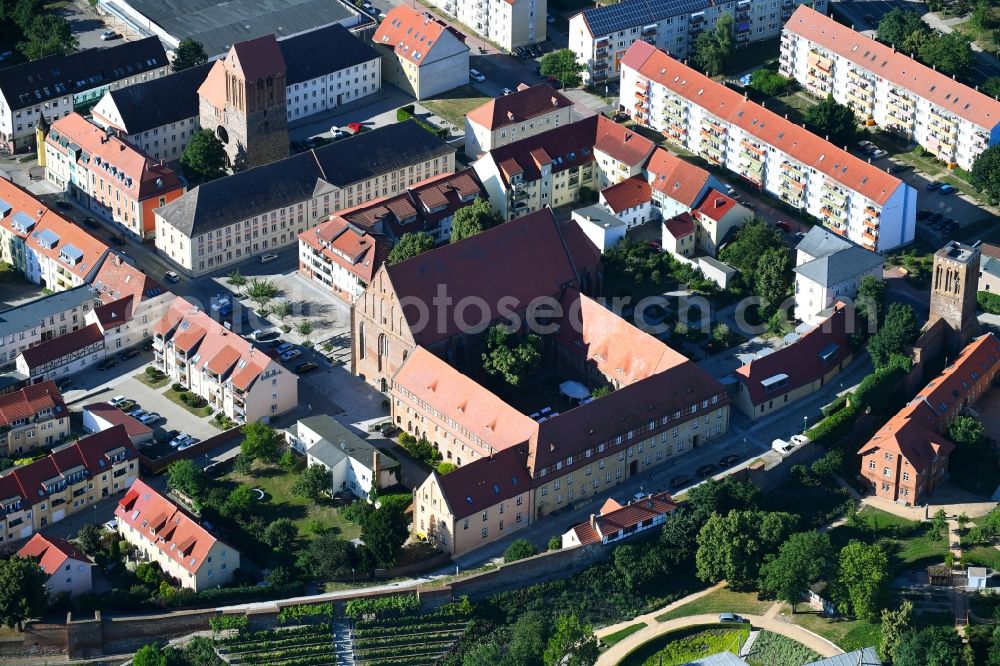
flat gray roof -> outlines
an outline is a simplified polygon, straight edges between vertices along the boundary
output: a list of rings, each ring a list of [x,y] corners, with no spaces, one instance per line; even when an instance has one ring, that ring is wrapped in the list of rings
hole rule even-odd
[[[38,326],[43,319],[79,306],[84,302],[97,296],[97,292],[90,285],[82,285],[71,289],[58,292],[0,312],[0,338]],[[83,326],[83,319],[82,314],[78,323]]]
[[[279,39],[342,21],[358,13],[337,0],[231,0],[223,3],[212,0],[123,0],[129,5],[178,40],[190,37],[203,44],[210,58],[223,53],[234,43],[272,34]]]

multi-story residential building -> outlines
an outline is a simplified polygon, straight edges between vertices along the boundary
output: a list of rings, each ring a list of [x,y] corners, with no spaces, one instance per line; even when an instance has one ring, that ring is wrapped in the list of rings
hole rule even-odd
[[[796,261],[794,286],[795,302],[795,318],[810,324],[817,324],[826,318],[826,312],[838,299],[855,299],[863,279],[868,275],[882,281],[884,261],[880,255],[855,245],[847,240],[820,227],[813,227],[796,246]]]
[[[520,46],[546,41],[547,0],[475,0],[471,1],[455,0],[433,0],[432,4],[454,18],[480,36],[508,51]]]
[[[920,63],[894,48],[878,42],[804,5],[796,11],[783,30],[780,61],[780,73],[798,81],[808,92],[821,97],[831,95],[839,102],[852,108],[859,117],[917,142],[931,154],[952,166],[970,170],[976,158],[985,149],[1000,142],[1000,101]]]
[[[977,286],[977,291],[984,291],[994,293],[1000,293],[1000,246],[985,243],[980,245],[981,255],[980,267]],[[2,363],[2,353],[0,353],[0,363]],[[2,313],[0,313],[0,318],[2,318]]]
[[[106,355],[105,339],[100,327],[96,324],[88,324],[81,328],[28,348],[18,355],[15,362],[16,370],[29,378],[32,383],[48,380],[58,380],[86,369],[104,359]]]
[[[713,30],[720,15],[729,14],[735,19],[734,38],[738,48],[751,42],[778,37],[784,21],[788,20],[799,3],[815,6],[818,11],[825,11],[827,0],[773,0],[755,3],[750,0],[731,0],[724,2],[709,0],[685,0],[681,3],[664,0],[625,0],[617,3],[595,6],[571,17],[569,24],[569,46],[579,62],[585,64],[584,78],[595,85],[619,76],[622,57],[634,42],[643,41],[669,53],[678,60],[692,56],[697,37],[703,32]]]
[[[64,440],[70,431],[70,422],[69,413],[60,392],[53,381],[48,381],[32,385],[11,393],[0,395],[0,455],[7,457],[21,457],[26,452],[31,452],[40,448],[50,447]]]
[[[124,540],[140,552],[145,560],[158,564],[163,571],[177,581],[180,586],[196,592],[224,585],[232,579],[233,572],[240,567],[240,552],[217,539],[206,529],[143,481],[137,479],[119,501],[115,511],[118,532]]]
[[[112,48],[88,49],[64,56],[50,56],[0,70],[0,145],[12,151],[26,150],[35,146],[35,127],[43,118],[50,123],[75,111],[87,111],[107,90],[123,88],[166,75],[169,71],[169,62],[160,41],[152,36],[141,40],[122,42]]]
[[[543,210],[486,230],[459,243],[450,244],[394,265],[383,264],[355,304],[352,317],[352,372],[387,394],[392,380],[408,356],[420,345],[450,360],[460,369],[473,373],[481,364],[474,337],[465,335],[463,321],[484,319],[484,325],[502,320],[512,311],[522,322],[526,311],[536,297],[557,299],[567,286],[590,292],[600,288],[600,254],[574,222],[557,223],[550,210]],[[460,303],[464,297],[484,299],[488,311],[473,317],[461,316],[435,296],[441,288],[452,303]],[[484,271],[482,267],[493,265],[519,266],[519,270]],[[431,318],[425,322],[422,312],[428,312]]]
[[[0,311],[0,372],[13,368],[16,357],[24,350],[39,343],[78,329],[85,325],[84,321],[87,313],[97,304],[97,294],[91,286],[84,285],[51,294],[7,310]]]
[[[172,162],[179,160],[192,136],[200,128],[197,89],[204,81],[214,63],[205,63],[179,72],[128,87],[107,91],[92,111],[93,122],[103,128],[111,128],[128,143],[157,160]]]
[[[391,9],[379,24],[372,38],[377,50],[383,58],[382,78],[418,100],[425,99],[469,83],[469,48],[465,43],[465,36],[444,22],[434,18],[429,12],[422,12],[408,5],[402,4]],[[520,0],[525,3],[535,0]]]
[[[956,359],[873,436],[858,452],[861,457],[861,473],[876,496],[908,505],[922,505],[931,493],[947,479],[948,457],[956,446],[941,433],[948,420],[970,408],[988,390],[1000,370],[1000,342],[994,334],[988,333],[979,337],[965,347]]]
[[[39,530],[89,508],[95,502],[123,491],[139,476],[137,454],[122,425],[84,438],[54,449],[49,455],[16,469],[0,478],[0,541],[12,541],[26,539]]]
[[[184,183],[174,171],[141,152],[123,140],[90,123],[81,115],[74,113],[54,122],[46,139],[45,154],[46,178],[82,204],[89,210],[129,231],[143,240],[152,239],[155,233],[154,210],[180,197],[185,189]]]
[[[161,320],[175,295],[116,254],[105,261],[92,284],[97,293],[100,302],[93,310],[85,315],[84,319],[87,324],[97,324],[104,335],[106,348],[110,354],[134,346],[151,338],[153,326]]]
[[[613,498],[609,498],[602,506],[597,514],[591,514],[588,521],[574,526],[562,535],[562,547],[566,548],[596,544],[606,545],[661,526],[679,507],[668,492],[661,492],[630,501],[623,505]]]
[[[49,578],[46,584],[46,588],[49,598],[53,600],[63,594],[76,595],[92,591],[92,570],[94,565],[89,557],[69,542],[57,537],[34,534],[28,542],[16,552],[19,557],[34,558]]]
[[[546,207],[556,207],[577,201],[582,188],[601,189],[609,183],[615,183],[641,172],[654,147],[653,142],[602,116],[593,116],[495,148],[482,156],[472,165],[489,194],[491,203],[506,221]]]
[[[29,192],[4,179],[0,179],[0,260],[9,263],[28,280],[52,291],[62,291],[90,283],[110,251],[109,247],[95,237],[49,208]]]
[[[470,111],[465,118],[465,152],[468,157],[473,158],[481,154],[524,138],[530,137],[571,123],[584,113],[574,108],[573,102],[547,84],[539,84],[530,87],[521,83],[513,94],[499,96]]]
[[[456,211],[486,194],[471,168],[456,173],[437,176],[408,188],[404,193],[379,199],[334,213],[329,220],[312,229],[299,233],[299,271],[306,277],[321,283],[339,298],[351,304],[362,293],[376,271],[385,260],[391,247],[404,233],[423,232],[430,234],[438,244],[450,238],[451,221]]]
[[[816,216],[826,227],[871,250],[885,252],[914,240],[917,190],[887,172],[860,159],[674,59],[641,40],[632,45],[622,62],[621,101],[637,121],[663,133],[667,139],[703,157],[706,161],[734,172],[748,183],[774,194],[790,205]]]
[[[276,162],[202,184],[156,212],[156,248],[181,270],[191,276],[202,275],[241,262],[249,257],[297,242],[298,234],[317,225],[333,212],[379,198],[398,194],[415,184],[434,176],[454,172],[455,149],[411,120],[368,131]]]
[[[240,423],[265,421],[294,409],[298,405],[297,376],[242,338],[181,297],[176,297],[161,321],[154,326],[154,364],[172,379],[207,400],[211,407]]]
[[[734,402],[741,411],[754,420],[806,397],[825,386],[854,360],[854,352],[849,336],[856,331],[855,311],[841,304],[827,318],[792,342],[770,353],[758,356],[737,369],[734,374],[739,387]]]

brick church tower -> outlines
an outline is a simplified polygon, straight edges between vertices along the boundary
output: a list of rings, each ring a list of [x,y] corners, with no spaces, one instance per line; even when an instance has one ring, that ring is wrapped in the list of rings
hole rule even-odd
[[[287,127],[286,86],[286,65],[273,34],[234,44],[225,58],[217,61],[198,90],[201,127],[212,131],[224,144],[230,166],[236,171],[269,163],[287,157],[289,142]]]
[[[979,247],[952,241],[935,253],[933,261],[930,312],[927,329],[931,328],[941,319],[945,325],[944,346],[952,354],[963,348],[978,333],[978,321],[976,315],[976,301],[981,251]]]

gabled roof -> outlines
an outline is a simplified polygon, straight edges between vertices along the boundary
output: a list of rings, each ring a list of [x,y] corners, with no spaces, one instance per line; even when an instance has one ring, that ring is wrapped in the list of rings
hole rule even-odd
[[[70,289],[56,292],[8,309],[0,311],[0,339],[8,336],[35,327],[43,320],[61,313],[69,311],[95,299],[96,291],[89,285],[81,285]]]
[[[474,462],[460,467],[446,475],[439,475],[437,471],[432,471],[447,506],[455,519],[460,520],[478,513],[502,501],[506,501],[530,490],[532,481],[525,467],[527,445],[522,445],[500,451],[492,456],[478,459]]]
[[[196,573],[206,561],[209,553],[218,540],[194,520],[140,479],[136,479],[117,505],[115,514],[119,521],[135,529],[149,545],[156,548],[187,571]]]
[[[599,193],[613,213],[618,214],[627,209],[636,207],[650,202],[652,197],[650,185],[642,175],[636,175],[606,188]]]
[[[598,119],[602,116],[593,116],[502,146],[495,148],[479,158],[481,160],[491,159],[497,166],[506,187],[515,175],[520,175],[524,181],[534,181],[541,177],[542,166],[549,166],[552,173],[558,173],[567,169],[581,166],[594,160],[593,152],[596,136]]]
[[[299,240],[321,254],[323,258],[353,275],[365,284],[370,282],[375,272],[388,258],[391,248],[388,244],[378,237],[338,216],[334,217],[312,229],[299,233]]]
[[[687,66],[642,40],[638,40],[629,48],[630,62],[643,62],[636,69],[638,74],[661,85],[675,94],[690,101],[705,110],[709,114],[740,128],[746,134],[785,153],[794,159],[813,168],[849,189],[857,192],[879,205],[884,204],[897,189],[904,185],[898,178],[836,146],[734,91]]]
[[[51,418],[60,418],[68,415],[63,397],[53,381],[50,380],[29,386],[11,393],[0,395],[0,426],[10,426],[13,422],[23,419],[31,419],[42,410],[51,409],[53,413]]]
[[[151,36],[146,38],[133,41],[123,41],[109,48],[90,48],[64,56],[52,56],[0,69],[0,89],[11,109],[19,109],[40,104],[56,98],[77,94],[107,85],[114,81],[132,77],[139,77],[142,73],[165,67],[169,64],[159,37]]]
[[[487,102],[468,113],[466,117],[470,122],[491,131],[550,113],[554,111],[572,106],[573,102],[546,83],[520,89],[512,94],[498,97]]]
[[[694,210],[695,216],[703,216],[719,222],[732,210],[738,205],[734,199],[712,188],[710,188],[701,202]]]
[[[438,59],[433,47],[441,41],[457,40],[464,45],[464,37],[442,21],[435,19],[430,12],[422,12],[411,6],[403,4],[396,6],[386,13],[385,17],[379,24],[372,38],[374,43],[392,49],[398,57],[420,66]]]
[[[631,501],[623,506],[610,500],[601,508],[600,512],[589,521],[572,527],[581,545],[600,542],[603,538],[616,536],[618,531],[631,529],[646,521],[652,522],[657,517],[667,515],[678,509],[679,505],[673,502],[669,492],[660,492],[639,500]]]
[[[690,209],[695,207],[701,194],[709,179],[710,175],[708,171],[686,161],[662,147],[658,147],[652,154],[647,164],[646,169],[652,188]]]
[[[711,0],[625,0],[621,2],[605,5],[599,5],[581,12],[591,37],[599,37],[648,24],[653,24],[667,17],[684,16],[713,6]]]
[[[385,267],[399,300],[431,304],[436,293],[443,286],[456,304],[466,297],[475,298],[488,308],[488,318],[492,322],[501,315],[501,299],[514,298],[522,309],[537,297],[559,295],[566,287],[579,287],[581,273],[597,266],[600,260],[599,252],[574,222],[557,223],[550,209],[542,210],[497,226],[458,242],[449,244],[394,265]],[[444,326],[424,326],[420,331],[411,331],[417,344],[427,345],[457,333],[460,329],[453,312],[446,312]],[[404,315],[411,323],[421,315],[412,308],[403,308]],[[504,266],[504,271],[484,271],[483,266]]]
[[[852,245],[831,255],[827,255],[804,263],[794,268],[795,273],[799,274],[813,282],[825,287],[831,287],[884,264],[884,260],[881,256],[862,247]]]
[[[325,414],[305,417],[300,419],[292,426],[291,430],[307,429],[319,435],[320,439],[309,446],[306,453],[332,468],[347,456],[371,471],[374,467],[374,456],[381,452],[367,440],[359,436],[353,431],[330,416]],[[399,467],[399,462],[384,454],[380,454],[380,468],[387,469]]]
[[[735,371],[736,379],[746,385],[752,404],[757,405],[815,381],[839,365],[842,360],[851,353],[848,326],[852,321],[845,306],[838,303],[833,314],[817,326],[787,346],[752,360]]]
[[[91,284],[99,293],[102,302],[106,303],[127,297],[132,297],[133,308],[137,308],[143,301],[157,297],[166,292],[160,284],[138,269],[122,259],[119,255],[113,255],[104,262]]]
[[[807,39],[890,82],[928,100],[934,105],[987,130],[991,130],[1000,123],[1000,101],[908,57],[903,53],[843,25],[805,5],[800,6],[785,24],[784,31]]]
[[[684,212],[662,223],[668,232],[675,240],[692,234],[696,231],[697,224],[691,214],[687,212]]]
[[[97,343],[103,343],[104,339],[103,334],[98,324],[95,323],[53,338],[24,350],[21,354],[30,370],[65,357],[70,354]]]
[[[89,412],[94,415],[111,424],[111,427],[118,425],[123,425],[129,437],[145,436],[152,433],[152,429],[115,407],[106,402],[98,402],[83,406],[83,411]]]
[[[106,332],[111,329],[116,328],[127,323],[132,319],[133,305],[133,297],[130,295],[94,308],[94,312],[101,329]]]
[[[845,238],[820,226],[813,226],[795,247],[796,252],[801,252],[814,259],[835,254],[852,246],[852,243]]]
[[[199,114],[197,90],[207,76],[214,63],[208,62],[171,74],[107,92],[120,116],[124,130],[130,134],[136,134],[191,118],[197,118]]]
[[[242,73],[245,80],[251,82],[284,73],[287,69],[283,57],[282,52],[273,33],[255,38],[234,43],[225,59],[231,65],[233,69]]]
[[[36,532],[29,541],[16,552],[19,557],[32,557],[38,559],[40,567],[50,576],[60,572],[68,559],[73,559],[86,564],[92,564],[90,558],[72,544],[60,538],[52,536],[45,536]]]
[[[287,69],[286,84],[291,85],[304,82],[331,73],[378,59],[379,55],[368,42],[357,37],[339,23],[312,30],[277,41]]]
[[[656,146],[654,142],[619,123],[614,122],[603,115],[598,115],[594,148],[629,166],[637,166],[645,162]]]

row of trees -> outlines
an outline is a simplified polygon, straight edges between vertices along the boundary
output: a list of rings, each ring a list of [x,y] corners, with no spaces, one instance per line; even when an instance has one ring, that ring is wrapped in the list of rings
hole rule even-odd
[[[779,231],[762,219],[755,217],[740,228],[735,237],[720,253],[720,259],[739,270],[742,281],[747,290],[757,295],[762,301],[762,313],[765,317],[773,314],[790,293],[792,282],[792,262],[791,257]]]
[[[45,3],[40,0],[18,0],[0,3],[0,41],[6,44],[16,43],[16,48],[27,60],[34,60],[52,55],[63,56],[75,52],[78,46],[78,41],[73,35],[68,21],[63,17],[45,10]]]
[[[878,39],[897,48],[901,52],[912,55],[925,64],[947,74],[959,77],[967,77],[972,73],[973,57],[969,39],[958,31],[943,35],[933,32],[917,12],[909,9],[894,8],[880,19],[877,31]]]

